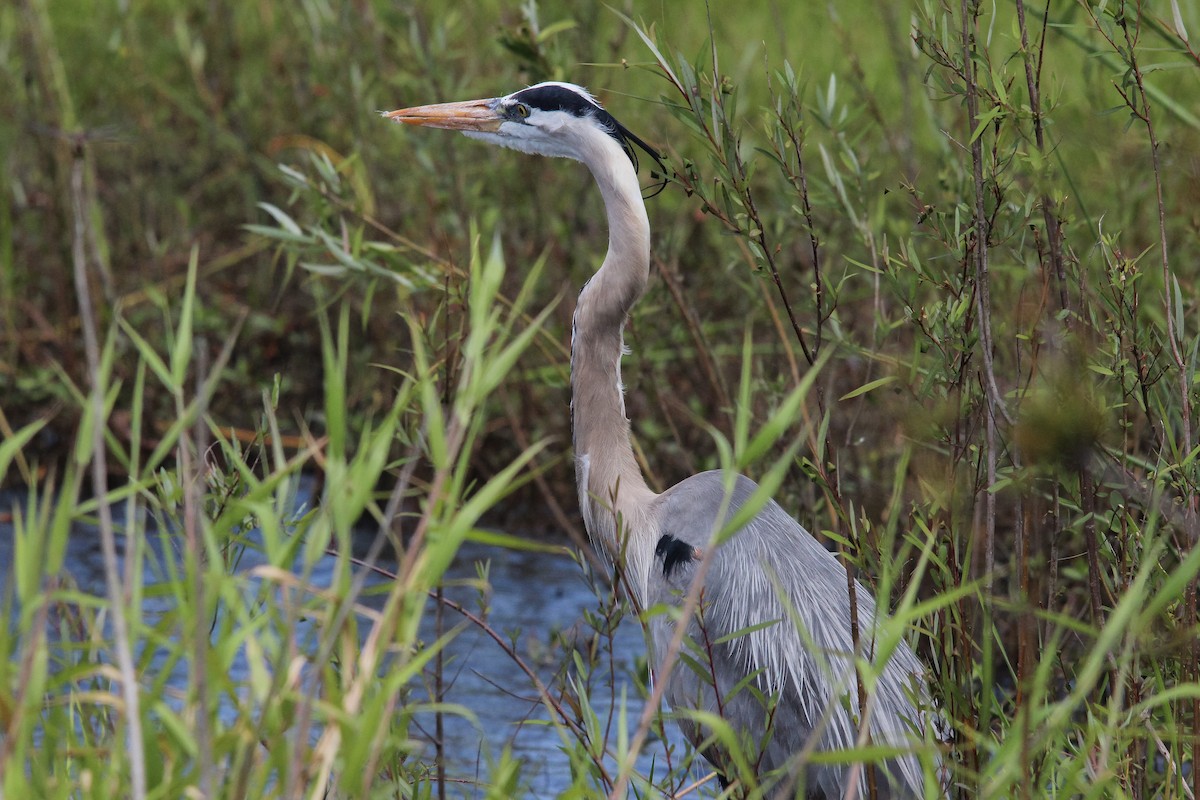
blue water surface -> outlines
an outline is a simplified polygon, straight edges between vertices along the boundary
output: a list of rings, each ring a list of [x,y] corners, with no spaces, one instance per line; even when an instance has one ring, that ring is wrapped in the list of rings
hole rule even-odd
[[[523,763],[522,776],[530,798],[553,797],[570,783],[569,765],[554,727],[541,724],[548,716],[526,674],[482,629],[470,624],[451,641],[445,652],[445,702],[465,706],[476,716],[473,720],[452,714],[443,715],[443,739],[449,777],[461,779],[451,785],[449,796],[470,798],[483,795],[476,783],[486,783],[489,758],[508,746]],[[554,632],[569,629],[591,632],[581,621],[585,611],[598,612],[599,602],[587,584],[580,566],[567,557],[466,543],[448,572],[446,596],[475,612],[478,606],[478,590],[453,583],[476,578],[482,561],[489,563],[488,623],[503,634],[545,683],[550,681],[565,653],[550,647]],[[593,704],[606,709],[610,697],[626,698],[629,727],[634,726],[642,708],[629,676],[645,649],[640,626],[626,619],[614,635],[611,671],[606,662],[592,679]],[[76,524],[71,531],[65,567],[82,592],[105,596],[104,570],[98,530],[90,524]],[[0,598],[11,594],[14,535],[11,515],[27,496],[21,491],[0,492]],[[169,668],[161,656],[151,659],[151,668],[170,669],[168,685],[180,697],[187,686],[187,665],[180,662]],[[151,532],[147,536],[147,563],[157,562],[163,547],[181,547],[180,539]],[[419,716],[414,734],[427,741],[423,757],[433,760],[434,715]],[[378,609],[383,603],[382,593],[369,590],[387,581],[386,575],[369,574],[361,603]],[[329,555],[318,562],[308,581],[315,586],[328,585],[336,561]],[[648,744],[638,767],[645,773],[663,760],[663,742],[655,740]],[[142,612],[149,620],[169,609],[169,599],[147,598]],[[238,683],[249,682],[249,667],[242,652],[231,665],[231,677]],[[266,560],[251,546],[238,560],[238,570],[249,571]],[[296,492],[298,509],[310,503],[314,482],[304,479]],[[427,608],[420,635],[426,642],[436,639],[433,612]],[[464,621],[454,610],[445,610],[444,623],[447,629]],[[682,738],[672,726],[667,733],[676,753],[682,753]],[[228,700],[220,707],[223,720],[230,723],[237,712]],[[391,571],[397,565],[384,559],[379,566]],[[318,635],[300,625],[296,635]],[[359,626],[364,635],[371,626],[364,620]],[[123,559],[123,539],[118,537],[118,552]],[[369,542],[373,532],[363,531],[364,542]],[[117,505],[113,512],[119,517],[125,506]]]

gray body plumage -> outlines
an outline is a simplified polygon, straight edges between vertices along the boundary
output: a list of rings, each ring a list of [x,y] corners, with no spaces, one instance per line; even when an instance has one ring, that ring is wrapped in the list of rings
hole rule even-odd
[[[854,720],[860,718],[851,633],[847,578],[844,566],[776,503],[770,500],[750,523],[714,552],[705,579],[702,612],[691,623],[688,634],[696,642],[716,642],[733,633],[748,630],[745,635],[711,646],[711,674],[705,675],[694,666],[678,665],[667,680],[666,697],[673,708],[718,711],[749,744],[749,759],[763,774],[795,764],[794,757],[815,742],[816,751],[852,748],[860,735]],[[869,727],[871,743],[907,747],[920,740],[928,715],[917,711],[911,698],[924,695],[920,664],[906,644],[896,649],[874,688]],[[705,472],[682,481],[655,500],[661,533],[703,550],[720,518],[725,491],[721,472]],[[879,798],[922,796],[922,770],[915,756],[909,755],[887,762],[876,775]],[[696,558],[667,570],[656,560],[649,576],[649,603],[676,605],[687,591],[700,561]],[[809,794],[843,797],[849,768],[835,766],[807,768],[804,784]],[[869,591],[857,585],[860,654],[870,654],[876,607]],[[667,615],[657,614],[650,621],[656,652],[664,652],[675,631]],[[752,480],[738,476],[725,515],[735,513],[756,489]],[[681,723],[695,742],[707,735],[685,720]],[[752,673],[757,692],[735,686]],[[705,753],[720,768],[724,756],[718,751]],[[772,716],[762,699],[773,698],[777,705]],[[769,718],[774,720],[770,737],[764,736]],[[859,779],[860,796],[865,796],[865,777]]]
[[[581,291],[574,319],[572,343],[572,419],[579,501],[587,530],[600,551],[617,564],[632,602],[641,611],[657,604],[680,605],[724,508],[732,514],[754,490],[752,481],[738,477],[729,503],[723,503],[722,475],[710,472],[692,476],[660,495],[648,488],[633,453],[621,379],[622,333],[629,312],[644,291],[649,273],[650,229],[634,163],[633,145],[657,155],[616,121],[585,90],[569,84],[545,83],[499,98],[403,109],[386,116],[410,124],[459,130],[471,137],[533,154],[571,158],[588,166],[603,196],[609,229],[609,249],[603,263]],[[711,644],[712,663],[699,670],[681,663],[665,678],[666,698],[675,710],[717,711],[748,741],[764,743],[756,759],[758,774],[797,765],[796,756],[806,749],[837,750],[856,746],[859,714],[846,572],[838,560],[774,502],[769,502],[743,529],[711,553],[698,616],[689,623],[690,638]],[[904,749],[920,741],[930,718],[913,699],[925,696],[920,664],[903,641],[891,654],[868,702],[870,742]],[[923,797],[922,773],[915,755],[905,754],[882,764],[878,797]],[[803,766],[804,790],[814,796],[841,798],[852,781],[853,766]],[[875,604],[868,590],[857,587],[862,656],[870,656],[875,626]],[[681,714],[682,729],[720,771],[729,767],[721,747],[704,745],[710,733]],[[655,664],[663,657],[674,632],[668,615],[650,615]],[[866,783],[860,777],[858,797],[866,797]],[[731,635],[761,625],[744,636]]]

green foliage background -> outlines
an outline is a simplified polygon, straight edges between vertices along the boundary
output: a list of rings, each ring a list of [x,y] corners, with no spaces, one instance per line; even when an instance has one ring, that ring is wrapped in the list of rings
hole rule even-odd
[[[571,296],[599,262],[608,239],[599,198],[582,167],[495,151],[455,136],[386,125],[375,112],[428,102],[494,96],[546,78],[589,85],[626,126],[664,152],[671,181],[650,201],[655,275],[626,335],[635,355],[623,364],[630,414],[652,486],[721,465],[713,434],[744,443],[746,427],[764,422],[822,352],[833,351],[804,412],[771,453],[781,458],[798,435],[805,439],[778,499],[810,528],[834,540],[879,592],[908,613],[955,735],[949,754],[964,796],[1034,796],[1041,785],[1065,795],[1194,797],[1200,745],[1200,646],[1197,642],[1197,281],[1200,274],[1200,60],[1186,33],[1200,31],[1196,1],[981,5],[877,0],[760,4],[488,2],[453,8],[442,2],[20,1],[0,8],[0,425],[0,478],[80,488],[90,368],[73,276],[82,252],[106,344],[108,472],[129,475],[134,496],[162,489],[162,470],[180,470],[182,409],[207,422],[234,449],[274,425],[275,467],[289,473],[348,457],[390,418],[389,466],[364,464],[354,477],[385,492],[337,513],[381,517],[387,490],[411,463],[424,515],[466,504],[471,486],[504,476],[507,500],[465,510],[527,530],[531,510],[577,539],[565,405]],[[509,269],[494,302],[521,310],[493,332],[501,344],[525,330],[529,349],[486,391],[466,380],[481,354],[459,344],[485,320],[472,314],[471,254],[479,231],[495,232]],[[412,442],[460,386],[472,421],[441,461]],[[218,392],[191,386],[176,342],[220,366]],[[165,341],[172,381],[145,379]],[[455,491],[437,495],[439,469],[454,475]],[[511,465],[529,461],[532,481],[517,481]],[[0,725],[24,723],[0,702]],[[964,62],[963,11],[974,57]],[[9,652],[38,651],[33,638]]]

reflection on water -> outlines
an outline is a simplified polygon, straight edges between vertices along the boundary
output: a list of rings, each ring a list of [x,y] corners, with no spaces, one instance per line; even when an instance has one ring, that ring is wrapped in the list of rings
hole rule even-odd
[[[477,797],[469,782],[486,783],[488,759],[508,746],[523,763],[522,782],[530,788],[529,797],[552,797],[570,783],[569,761],[560,751],[561,741],[555,728],[537,723],[548,716],[526,674],[485,632],[468,624],[445,650],[445,702],[465,706],[476,716],[471,720],[447,713],[443,729],[448,775],[468,782],[450,784],[450,797]],[[446,597],[474,611],[479,599],[477,588],[452,583],[477,578],[477,562],[490,562],[489,622],[547,682],[564,656],[560,650],[552,653],[553,659],[540,658],[555,632],[580,624],[584,611],[597,611],[599,602],[585,582],[580,566],[566,557],[506,550],[467,543],[448,572]],[[608,706],[608,698],[627,696],[629,725],[634,726],[641,709],[628,676],[645,648],[638,625],[625,620],[614,637],[614,664],[601,664],[592,678],[593,700],[600,712]],[[99,595],[105,594],[103,565],[98,533],[94,527],[80,524],[72,530],[65,567],[82,590]],[[7,596],[13,558],[13,532],[7,512],[25,496],[19,493],[0,493],[0,597]],[[361,602],[369,606],[381,607],[383,576],[370,575]],[[187,664],[168,665],[158,658],[150,666],[173,670],[170,682],[179,688],[187,686]],[[335,559],[326,556],[311,575],[312,585],[328,585]],[[648,773],[653,761],[662,764],[662,743],[651,740],[639,767]],[[248,667],[241,650],[229,670],[236,683],[250,680]],[[431,714],[417,718],[418,729],[413,734],[432,741],[435,722]],[[146,599],[143,613],[150,619],[165,610],[169,599]],[[264,563],[259,553],[249,549],[237,564],[240,572]],[[169,537],[148,536],[149,561],[157,561],[157,551]],[[423,641],[436,639],[432,612],[422,622]],[[445,611],[445,629],[459,625],[464,619],[452,610]],[[679,753],[683,740],[672,725],[667,730]],[[434,748],[430,743],[422,757],[432,762]],[[297,634],[317,637],[311,626]],[[233,709],[226,700],[227,719],[232,719]],[[381,563],[389,571],[395,564]],[[364,635],[370,626],[359,626]]]

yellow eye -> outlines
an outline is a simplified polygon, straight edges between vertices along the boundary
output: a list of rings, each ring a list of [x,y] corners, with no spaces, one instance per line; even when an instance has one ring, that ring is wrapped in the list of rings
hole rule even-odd
[[[518,103],[512,108],[515,114],[522,119],[528,118],[531,112],[529,107],[523,103]]]

